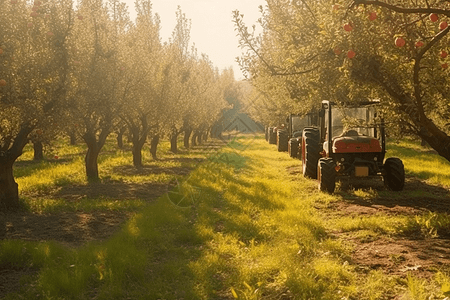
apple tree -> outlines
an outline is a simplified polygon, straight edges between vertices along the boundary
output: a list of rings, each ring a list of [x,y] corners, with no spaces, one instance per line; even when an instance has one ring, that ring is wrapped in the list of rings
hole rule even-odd
[[[67,41],[70,37],[73,20],[72,11],[73,2],[69,0],[59,1],[36,1],[30,4],[23,1],[14,0],[7,2],[3,0],[0,14],[0,22],[2,26],[0,33],[0,158],[0,209],[13,209],[19,207],[18,187],[13,175],[13,164],[21,154],[31,135],[38,136],[47,129],[55,125],[61,113],[62,104],[70,86],[70,70],[68,62],[68,47]]]
[[[248,30],[238,12],[234,16],[235,25],[240,37],[240,45],[247,50],[240,59],[241,65],[257,88],[268,94],[278,87],[287,92],[291,101],[300,102],[305,107],[313,107],[323,99],[345,102],[369,98],[380,99],[389,128],[399,127],[401,131],[416,135],[426,141],[442,156],[450,160],[450,138],[447,134],[448,130],[449,93],[446,78],[448,71],[447,52],[450,10],[445,2],[418,1],[407,3],[403,1],[312,1],[268,1],[260,21],[264,31],[259,37]],[[271,95],[273,102],[282,101]]]
[[[161,121],[161,116],[165,114],[164,103],[158,96],[158,92],[161,75],[161,68],[162,48],[159,35],[160,26],[159,17],[153,14],[150,1],[137,1],[136,4],[137,15],[136,24],[132,26],[124,36],[124,45],[120,48],[124,50],[120,55],[124,65],[123,72],[126,76],[125,86],[120,102],[119,116],[128,129],[131,136],[133,160],[133,165],[138,168],[142,167],[142,149],[147,140],[147,137],[152,129],[156,129]]]
[[[70,95],[67,100],[67,108],[70,112],[74,123],[78,125],[76,130],[88,147],[85,159],[86,176],[89,181],[99,181],[98,162],[98,156],[117,119],[120,100],[126,92],[126,74],[120,54],[124,34],[131,25],[125,5],[114,0],[106,3],[100,0],[94,1],[81,1],[77,10],[77,17],[73,30],[71,61],[74,74],[72,79],[74,83]]]

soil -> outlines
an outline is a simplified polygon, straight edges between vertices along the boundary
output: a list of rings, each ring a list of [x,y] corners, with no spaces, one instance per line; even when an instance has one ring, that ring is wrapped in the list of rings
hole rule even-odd
[[[360,271],[364,273],[374,270],[379,270],[388,275],[394,275],[404,278],[409,274],[422,278],[430,279],[439,270],[449,271],[450,261],[450,237],[449,232],[443,232],[437,237],[428,237],[416,232],[406,233],[399,236],[380,235],[374,238],[359,239],[353,234],[349,233],[333,232],[335,236],[349,242],[352,248],[351,263]],[[414,196],[403,197],[399,194],[391,198],[378,196],[373,198],[350,197],[347,191],[352,187],[341,182],[341,190],[336,192],[344,198],[340,201],[331,203],[324,209],[324,213],[330,217],[348,216],[359,217],[374,215],[410,216],[419,215],[429,212],[444,213],[450,213],[450,191],[446,188],[428,184],[415,178],[406,178],[404,192],[419,190],[425,192]],[[365,189],[369,187],[377,191],[385,190],[382,182],[362,182],[354,187]]]
[[[450,271],[450,227],[449,230],[434,238],[422,236],[416,232],[399,236],[380,235],[372,238],[367,236],[363,239],[356,237],[354,233],[330,232],[330,235],[347,242],[352,250],[349,263],[355,266],[357,270],[365,274],[373,270],[378,270],[388,275],[394,275],[405,279],[409,273],[420,278],[430,279],[440,270]],[[342,200],[326,204],[319,204],[315,207],[323,214],[326,219],[344,217],[365,217],[373,215],[402,216],[410,216],[421,215],[428,212],[445,213],[450,213],[450,189],[445,187],[431,185],[419,179],[410,177],[406,179],[404,190],[408,196],[402,196],[402,193],[390,193],[391,196],[379,196],[380,192],[386,191],[382,180],[373,179],[348,182],[344,181],[339,182],[336,192]],[[350,192],[355,189],[360,189],[367,192],[374,191],[378,193],[378,197],[358,197]],[[298,176],[302,172],[300,166],[287,168],[290,174]],[[415,196],[410,196],[413,191]]]

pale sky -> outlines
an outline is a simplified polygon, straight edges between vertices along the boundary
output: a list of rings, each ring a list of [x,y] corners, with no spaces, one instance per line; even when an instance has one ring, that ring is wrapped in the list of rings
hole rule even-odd
[[[266,4],[265,0],[151,0],[153,7],[153,12],[159,14],[161,19],[161,35],[163,42],[168,40],[176,24],[176,13],[178,4],[182,11],[192,23],[191,30],[191,44],[194,43],[199,53],[205,53],[219,70],[232,66],[237,80],[243,77],[238,65],[235,61],[235,57],[240,56],[242,50],[238,48],[238,40],[232,19],[232,11],[237,10],[244,15],[244,21],[250,30],[253,24],[257,25],[257,20],[261,15],[258,7]],[[121,0],[128,5],[132,20],[135,20],[134,4],[134,0]]]

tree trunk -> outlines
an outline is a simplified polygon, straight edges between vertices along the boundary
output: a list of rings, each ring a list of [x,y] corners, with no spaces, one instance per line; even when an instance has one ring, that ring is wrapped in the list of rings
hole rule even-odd
[[[195,131],[193,135],[192,136],[191,141],[191,145],[194,146],[192,147],[197,146],[197,141],[198,131]]]
[[[441,130],[430,120],[426,119],[420,125],[420,129],[418,133],[419,137],[429,144],[430,147],[437,151],[439,155],[450,161],[450,137],[446,133]]]
[[[189,140],[192,133],[192,130],[190,129],[186,129],[184,133],[184,147],[187,149],[189,149],[190,145]]]
[[[117,145],[119,149],[123,149],[124,147],[123,138],[124,132],[121,130],[120,129],[118,133],[117,131]]]
[[[45,159],[44,158],[43,149],[43,143],[40,141],[35,141],[34,143],[33,141],[34,157],[33,159],[36,161]]]
[[[157,135],[153,136],[152,140],[151,141],[150,153],[151,153],[153,159],[156,160],[157,160],[157,145],[158,147],[160,137],[158,133]]]
[[[70,141],[70,145],[76,145],[77,141],[76,139],[76,135],[74,131],[72,131],[69,133]]]
[[[17,158],[21,155],[24,148],[28,141],[28,137],[34,127],[24,123],[19,132],[15,137],[13,144],[7,151],[1,151],[0,154],[0,210],[13,210],[19,208],[19,201],[18,184],[14,181],[13,165]]]
[[[88,149],[85,158],[86,175],[89,182],[95,182],[99,181],[98,164],[98,159],[99,151],[96,146],[89,147],[89,145],[88,144]]]
[[[143,144],[139,143],[134,144],[133,142],[132,151],[133,159],[133,163],[134,167],[138,168],[138,169],[143,167],[142,158],[142,152]]]
[[[13,174],[13,165],[14,161],[9,159],[4,156],[0,156],[0,211],[17,209],[19,206],[19,201],[18,184],[15,182]]]
[[[171,152],[176,153],[178,152],[177,144],[178,134],[179,133],[173,133],[170,139],[171,147]]]
[[[197,137],[197,145],[201,145],[202,143],[202,138],[203,134],[202,132],[198,132]]]
[[[146,140],[146,136],[142,137],[140,137],[140,131],[139,127],[133,127],[128,129],[131,131],[132,139],[132,149],[133,163],[134,167],[138,168],[138,169],[143,167],[142,158],[142,149],[144,145]]]
[[[88,149],[86,154],[85,159],[86,174],[88,182],[97,182],[101,179],[99,178],[98,165],[98,157],[100,152],[106,141],[106,139],[109,134],[109,129],[102,129],[100,133],[97,142],[97,135],[93,132],[86,132],[83,137],[87,145]]]

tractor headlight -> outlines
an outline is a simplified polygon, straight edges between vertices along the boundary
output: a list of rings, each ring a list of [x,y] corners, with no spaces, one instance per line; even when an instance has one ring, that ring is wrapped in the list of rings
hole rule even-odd
[[[342,156],[341,161],[342,162],[346,161],[345,160]]]
[[[374,161],[377,161],[379,159],[376,157],[374,157]]]

